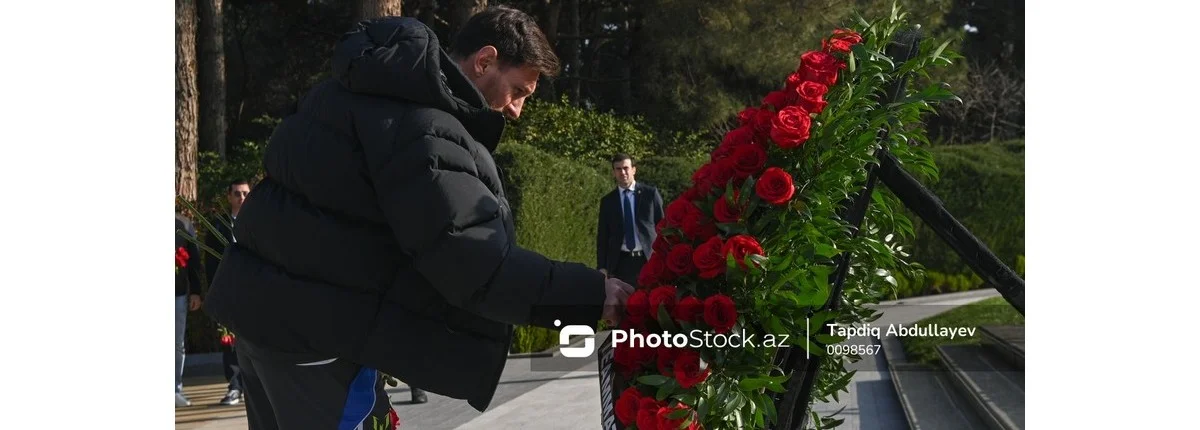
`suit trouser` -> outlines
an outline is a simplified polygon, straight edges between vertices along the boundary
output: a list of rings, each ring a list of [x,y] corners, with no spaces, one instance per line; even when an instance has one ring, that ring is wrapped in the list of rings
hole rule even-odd
[[[236,350],[245,388],[247,416],[250,430],[280,429],[285,430],[323,430],[393,428],[390,421],[391,404],[378,371],[340,359],[323,359],[309,355],[287,353],[270,350],[239,337]]]
[[[233,390],[244,391],[241,373],[241,367],[238,362],[236,350],[237,344],[222,346],[222,358],[225,377],[228,382],[227,390]]]
[[[627,252],[621,251],[618,260],[614,276],[632,286],[637,287],[637,279],[640,272],[647,261],[645,255],[640,253],[636,256]]]
[[[176,361],[175,376],[175,393],[182,393],[182,379],[184,368],[186,331],[186,327],[188,308],[188,294],[176,296],[175,303],[175,357]]]

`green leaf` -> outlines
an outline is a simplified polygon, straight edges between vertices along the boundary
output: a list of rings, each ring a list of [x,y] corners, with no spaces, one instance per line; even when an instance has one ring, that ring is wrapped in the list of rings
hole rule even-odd
[[[680,402],[694,408],[699,398],[698,394],[691,392],[685,392],[687,393],[677,394],[671,396],[676,399]]]
[[[657,319],[662,329],[668,331],[672,332],[677,331],[674,322],[673,318],[669,315],[664,305],[660,305],[658,309]]]
[[[827,244],[823,243],[819,243],[815,245],[815,255],[825,258],[830,258],[838,254],[838,250],[834,246]]]
[[[767,379],[763,378],[744,378],[739,383],[739,388],[745,391],[752,391],[760,389],[765,387],[771,382]]]
[[[656,400],[661,401],[665,400],[678,386],[677,381],[669,378],[667,382],[659,386],[655,396]]]
[[[672,419],[678,419],[683,418],[688,415],[692,411],[685,409],[678,409],[668,414],[667,418]]]
[[[941,53],[946,49],[951,42],[951,40],[947,40],[941,44],[933,53],[931,56],[935,58],[936,58],[940,57]]]
[[[697,415],[702,422],[707,417],[709,408],[711,401],[703,397],[698,399],[696,407]]]
[[[638,378],[637,379],[638,382],[646,385],[655,386],[659,386],[665,383],[669,378],[665,376],[661,375],[645,375]]]

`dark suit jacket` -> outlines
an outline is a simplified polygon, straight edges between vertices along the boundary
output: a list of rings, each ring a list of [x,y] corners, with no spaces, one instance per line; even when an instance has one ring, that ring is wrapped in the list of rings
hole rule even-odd
[[[622,205],[619,199],[618,189],[615,189],[601,199],[597,237],[597,269],[606,269],[611,275],[615,270],[624,240]],[[635,200],[635,226],[637,238],[643,251],[649,257],[652,252],[652,245],[656,237],[655,225],[664,217],[664,206],[662,198],[656,187],[636,181],[634,186]]]
[[[226,244],[234,242],[231,230],[223,221],[217,217],[210,217],[209,222],[224,238]],[[212,283],[218,268],[220,260],[205,252],[205,264],[208,283]],[[225,247],[217,237],[211,233],[206,236],[205,245],[219,254],[224,255]],[[225,218],[232,219],[228,215],[219,218]]]
[[[184,230],[191,238],[196,238],[196,232],[191,222],[176,213],[175,220],[175,249],[182,247],[189,253],[185,268],[177,271],[175,296],[190,294],[201,295],[201,282],[199,274],[203,269],[199,247],[190,241],[179,235],[179,230]]]

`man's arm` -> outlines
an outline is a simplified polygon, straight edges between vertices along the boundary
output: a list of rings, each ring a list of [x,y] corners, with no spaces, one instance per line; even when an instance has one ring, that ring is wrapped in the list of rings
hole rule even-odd
[[[200,305],[202,293],[201,289],[202,285],[200,274],[204,269],[203,258],[200,254],[200,248],[194,243],[187,240],[185,248],[188,253],[188,259],[186,268],[188,283],[188,292],[189,310],[194,311],[198,309]],[[188,231],[195,238],[195,231]]]
[[[494,320],[516,325],[530,324],[554,329],[556,318],[564,325],[575,324],[594,325],[601,317],[602,306],[605,301],[605,276],[581,264],[552,261],[539,254],[517,246],[502,216],[501,202],[476,175],[474,160],[464,147],[438,137],[424,136],[410,143],[395,144],[391,139],[364,137],[364,147],[369,163],[369,171],[383,212],[401,249],[412,258],[412,264],[452,305]]]

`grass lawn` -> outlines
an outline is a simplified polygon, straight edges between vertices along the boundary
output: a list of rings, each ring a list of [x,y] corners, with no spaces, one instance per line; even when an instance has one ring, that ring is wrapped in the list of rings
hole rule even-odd
[[[995,297],[959,307],[938,315],[919,321],[915,325],[937,324],[943,327],[959,327],[970,328],[988,325],[1024,325],[1024,317],[1018,312],[1002,297]],[[949,344],[979,344],[982,333],[977,329],[974,336],[949,338],[935,337],[901,337],[900,339],[909,362],[916,362],[940,367],[941,363],[936,350],[937,346]]]

